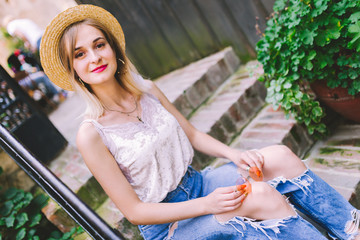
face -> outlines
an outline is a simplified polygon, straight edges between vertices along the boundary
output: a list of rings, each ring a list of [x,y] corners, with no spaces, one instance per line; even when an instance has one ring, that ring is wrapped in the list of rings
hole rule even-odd
[[[89,84],[93,87],[100,85],[112,80],[116,80],[114,76],[117,69],[116,55],[101,31],[91,26],[85,24],[81,24],[78,28],[76,39],[73,65],[74,69],[78,75],[81,79],[83,81]]]

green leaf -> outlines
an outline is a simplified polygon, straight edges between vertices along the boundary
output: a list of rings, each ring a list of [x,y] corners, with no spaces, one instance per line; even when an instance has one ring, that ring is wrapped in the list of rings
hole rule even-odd
[[[44,207],[48,204],[49,198],[49,197],[43,194],[40,194],[38,195],[34,198],[32,202],[36,204],[39,208],[43,208]]]
[[[322,47],[323,47],[329,43],[330,41],[329,37],[328,39],[326,33],[326,32],[322,30],[319,30],[319,32],[316,38],[315,39],[316,44]]]
[[[351,22],[355,23],[360,20],[360,12],[355,12],[357,13],[353,13],[349,18],[349,19]]]
[[[284,98],[284,94],[282,93],[277,93],[275,96],[275,100],[278,101],[280,101]]]
[[[17,224],[15,228],[16,229],[20,228],[21,227],[29,220],[28,217],[27,213],[24,212],[20,214],[16,217],[17,223]]]
[[[308,45],[312,45],[314,40],[314,38],[317,34],[314,32],[312,32],[307,29],[305,29],[305,30],[301,32],[300,36],[301,40],[305,43],[304,44]]]
[[[326,31],[327,32],[327,36],[331,39],[338,39],[340,36],[340,32],[342,28],[340,20],[336,18],[332,18],[330,22],[330,26],[329,27]]]
[[[7,216],[12,210],[14,206],[13,202],[11,201],[6,201],[2,207],[0,209],[0,215],[5,216]]]
[[[50,237],[55,238],[53,239],[57,239],[61,238],[62,234],[58,231],[54,231],[50,233]]]
[[[348,31],[353,38],[352,39],[348,44],[348,47],[352,49],[356,49],[357,53],[358,52],[360,51],[360,22],[355,23],[357,24],[353,24],[349,26],[349,30]]]
[[[324,113],[323,112],[321,107],[316,107],[312,109],[312,113],[316,116],[320,116]]]
[[[316,56],[317,54],[315,50],[311,50],[309,53],[308,57],[306,58],[310,61],[313,60]]]
[[[16,236],[16,240],[21,240],[25,237],[26,233],[26,228],[21,228],[19,232],[18,232]]]
[[[31,227],[32,227],[38,224],[39,224],[40,221],[42,217],[43,216],[39,213],[37,214],[33,217],[32,216],[31,221],[29,225]]]
[[[14,208],[13,209],[17,211],[25,207],[23,206],[26,206],[26,202],[22,201],[18,203],[14,206]]]
[[[9,228],[13,227],[14,225],[15,220],[15,216],[13,215],[10,216],[6,218],[5,219],[6,227]]]
[[[308,61],[304,67],[305,69],[309,70],[309,71],[313,69],[313,65],[309,60],[309,63]]]
[[[25,196],[25,194],[23,190],[19,190],[16,195],[13,199],[13,202],[16,203],[22,200],[23,200],[24,196]]]
[[[12,187],[8,189],[4,194],[5,199],[9,200],[16,196],[16,194],[21,190],[19,190],[15,188]]]
[[[76,234],[79,234],[84,232],[84,229],[80,226],[76,228]]]
[[[276,1],[275,2],[273,8],[274,12],[277,12],[283,10],[286,6],[286,4],[287,0],[278,0]]]
[[[29,238],[34,237],[35,234],[37,230],[35,229],[30,229],[28,232],[27,236],[29,237]],[[35,238],[31,238],[33,239]]]
[[[314,8],[311,14],[312,17],[316,17],[324,12],[328,7],[327,2],[329,1],[327,0],[316,0],[314,4],[315,6],[315,10]]]
[[[348,74],[350,78],[350,79],[354,79],[354,80],[358,78],[359,75],[358,72],[352,69],[350,69],[349,72],[349,74]]]
[[[64,240],[69,240],[67,239],[71,238],[72,234],[69,232],[68,232],[64,234],[62,238]]]
[[[289,82],[286,82],[283,86],[284,89],[290,89],[292,86],[293,85]]]

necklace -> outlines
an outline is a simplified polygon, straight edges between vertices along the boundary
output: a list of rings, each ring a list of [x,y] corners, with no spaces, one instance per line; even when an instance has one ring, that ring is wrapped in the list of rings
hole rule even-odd
[[[137,118],[140,122],[144,123],[140,116],[139,117],[138,112],[136,112],[136,116],[129,115],[132,113],[138,110],[138,106],[137,102],[133,96],[132,96],[134,101],[135,107],[132,111],[125,112],[123,111],[112,109],[107,108],[109,107],[104,106],[106,110],[115,112],[119,112],[120,113],[128,116],[131,117]]]

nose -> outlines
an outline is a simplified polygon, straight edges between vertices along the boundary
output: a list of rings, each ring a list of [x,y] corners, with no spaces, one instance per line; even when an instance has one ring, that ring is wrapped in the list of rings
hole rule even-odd
[[[90,52],[91,62],[96,63],[98,63],[100,61],[101,57],[96,51],[92,51]]]

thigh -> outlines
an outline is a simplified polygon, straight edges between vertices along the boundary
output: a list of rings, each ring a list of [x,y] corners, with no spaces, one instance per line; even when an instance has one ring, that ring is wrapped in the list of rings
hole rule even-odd
[[[238,167],[233,163],[231,162],[214,169],[206,169],[203,171],[201,173],[203,181],[202,196],[205,196],[214,191],[217,187],[235,186],[236,182],[236,181],[241,175],[238,171]]]

